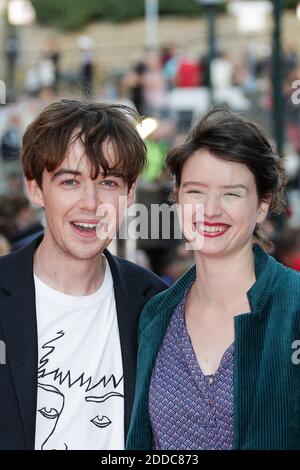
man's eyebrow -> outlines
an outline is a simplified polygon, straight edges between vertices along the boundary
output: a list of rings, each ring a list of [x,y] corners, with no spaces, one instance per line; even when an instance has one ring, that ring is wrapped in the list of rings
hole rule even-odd
[[[121,171],[108,170],[108,171],[104,173],[103,171],[100,171],[100,176],[105,177],[116,177],[123,178],[124,176]]]
[[[76,170],[66,169],[61,168],[52,175],[51,180],[52,181],[58,177],[64,175],[80,176],[81,174],[82,173]]]
[[[51,181],[53,181],[57,178],[61,176],[69,175],[76,176],[82,176],[81,172],[77,170],[68,169],[64,169],[62,168],[55,172],[51,177]],[[99,175],[100,175],[101,178],[107,178],[111,177],[124,178],[124,176],[121,172],[112,170],[108,170],[107,172],[100,171]]]
[[[208,185],[204,183],[197,181],[187,181],[181,186],[186,187],[191,186],[195,186],[208,187]],[[243,189],[248,190],[248,188],[243,184],[236,184],[234,185],[226,185],[220,186],[220,188],[225,189]]]

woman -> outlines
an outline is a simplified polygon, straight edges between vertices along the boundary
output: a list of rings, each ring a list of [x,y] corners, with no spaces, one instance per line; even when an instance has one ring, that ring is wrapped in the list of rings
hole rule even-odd
[[[262,131],[253,123],[246,121],[230,112],[215,110],[208,114],[193,130],[183,145],[177,147],[168,154],[167,163],[175,178],[175,196],[180,209],[191,207],[190,228],[183,224],[183,232],[194,247],[195,266],[166,291],[156,296],[144,307],[139,328],[139,350],[136,393],[131,424],[127,442],[127,449],[300,449],[300,275],[278,263],[265,252],[268,244],[260,227],[268,214],[278,210],[282,204],[285,179],[281,164]],[[203,218],[199,209],[203,206]]]

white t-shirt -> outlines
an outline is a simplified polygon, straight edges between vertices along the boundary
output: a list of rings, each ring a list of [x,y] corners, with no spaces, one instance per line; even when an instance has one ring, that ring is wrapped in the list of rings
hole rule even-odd
[[[80,297],[64,294],[49,287],[34,275],[36,302],[39,353],[38,386],[35,449],[124,449],[124,392],[123,369],[112,276],[107,260],[104,280],[101,286],[94,294]]]

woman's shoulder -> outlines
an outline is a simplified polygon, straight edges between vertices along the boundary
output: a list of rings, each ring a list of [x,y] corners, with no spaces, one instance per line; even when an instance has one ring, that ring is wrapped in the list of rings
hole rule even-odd
[[[287,285],[296,289],[296,290],[300,295],[300,272],[290,268],[284,265],[277,261],[276,261],[278,268],[278,282],[280,286],[287,286]]]
[[[187,287],[192,283],[195,278],[195,266],[194,266],[182,276],[172,285],[167,289],[151,298],[145,305],[142,312],[141,317],[140,324],[140,328],[142,328],[148,323],[152,320],[159,315],[162,316],[166,313],[173,311],[177,304],[179,303],[183,296]]]
[[[291,293],[295,295],[300,299],[300,272],[294,270],[284,265],[273,257],[273,256],[265,252],[259,247],[255,246],[255,255],[256,269],[258,272],[257,280],[262,289],[266,294],[267,292],[277,295],[282,295],[283,290],[285,293],[285,297]]]
[[[276,280],[273,287],[272,292],[273,296],[288,310],[296,312],[300,315],[300,272],[294,270],[276,261],[277,265],[277,273]]]

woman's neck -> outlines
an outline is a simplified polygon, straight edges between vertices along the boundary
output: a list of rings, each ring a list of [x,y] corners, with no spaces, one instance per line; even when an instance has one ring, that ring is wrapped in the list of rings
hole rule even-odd
[[[255,282],[254,258],[251,244],[241,249],[240,251],[233,254],[229,254],[225,257],[219,258],[215,258],[203,255],[200,253],[195,253],[196,269],[196,281],[194,285],[194,291],[196,296],[201,303],[209,307],[219,306],[225,309],[231,306],[243,296],[245,296],[247,292]]]

